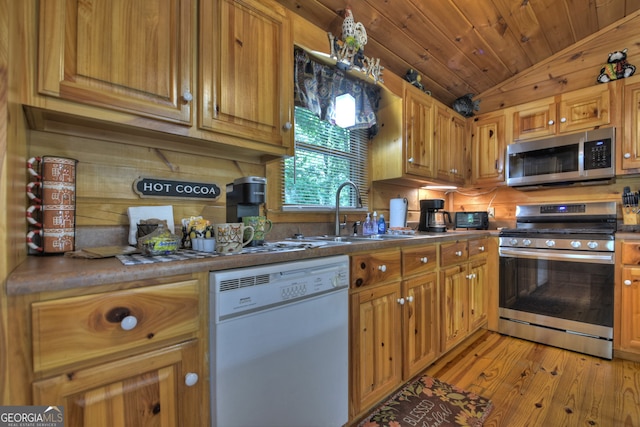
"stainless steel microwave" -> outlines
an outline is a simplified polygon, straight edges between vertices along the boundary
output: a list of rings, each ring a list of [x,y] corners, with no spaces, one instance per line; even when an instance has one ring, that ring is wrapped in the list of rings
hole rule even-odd
[[[507,145],[506,177],[508,186],[525,188],[552,185],[592,184],[609,181],[615,177],[615,128],[611,127],[537,140]]]

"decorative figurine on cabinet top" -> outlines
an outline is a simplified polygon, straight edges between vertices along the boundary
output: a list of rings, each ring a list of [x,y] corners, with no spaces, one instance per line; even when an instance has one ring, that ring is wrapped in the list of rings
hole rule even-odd
[[[479,106],[480,100],[473,101],[472,99],[474,95],[470,93],[458,98],[453,102],[452,107],[454,110],[465,117],[471,117],[474,115],[474,111],[479,111]]]
[[[632,76],[635,73],[636,67],[628,63],[627,58],[627,47],[621,51],[616,51],[609,54],[607,62],[601,70],[597,80],[598,83],[606,83],[613,80],[625,78]]]

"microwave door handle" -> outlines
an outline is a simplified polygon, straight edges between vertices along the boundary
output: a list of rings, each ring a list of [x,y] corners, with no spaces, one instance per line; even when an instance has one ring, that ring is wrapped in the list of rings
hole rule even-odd
[[[589,263],[612,264],[614,263],[614,258],[613,253],[597,253],[587,252],[583,253],[569,252],[561,252],[557,250],[533,250],[521,249],[499,248],[499,256],[509,256],[519,258],[538,259],[542,259],[560,261],[581,261]]]

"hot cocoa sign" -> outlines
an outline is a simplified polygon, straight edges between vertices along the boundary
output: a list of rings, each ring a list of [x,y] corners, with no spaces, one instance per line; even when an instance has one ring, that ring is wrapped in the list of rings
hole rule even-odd
[[[194,198],[214,200],[221,196],[221,192],[220,187],[212,183],[205,183],[178,181],[145,177],[141,177],[134,181],[133,186],[134,191],[141,197],[183,198]]]

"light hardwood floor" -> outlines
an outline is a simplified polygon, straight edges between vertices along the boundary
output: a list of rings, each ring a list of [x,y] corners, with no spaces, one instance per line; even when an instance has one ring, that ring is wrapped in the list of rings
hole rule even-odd
[[[467,346],[453,352],[429,367],[425,373],[493,400],[494,408],[484,425],[509,427],[534,426],[554,427],[577,426],[627,427],[640,426],[640,363],[616,359],[611,361],[509,337],[487,331],[477,335],[477,339]]]

